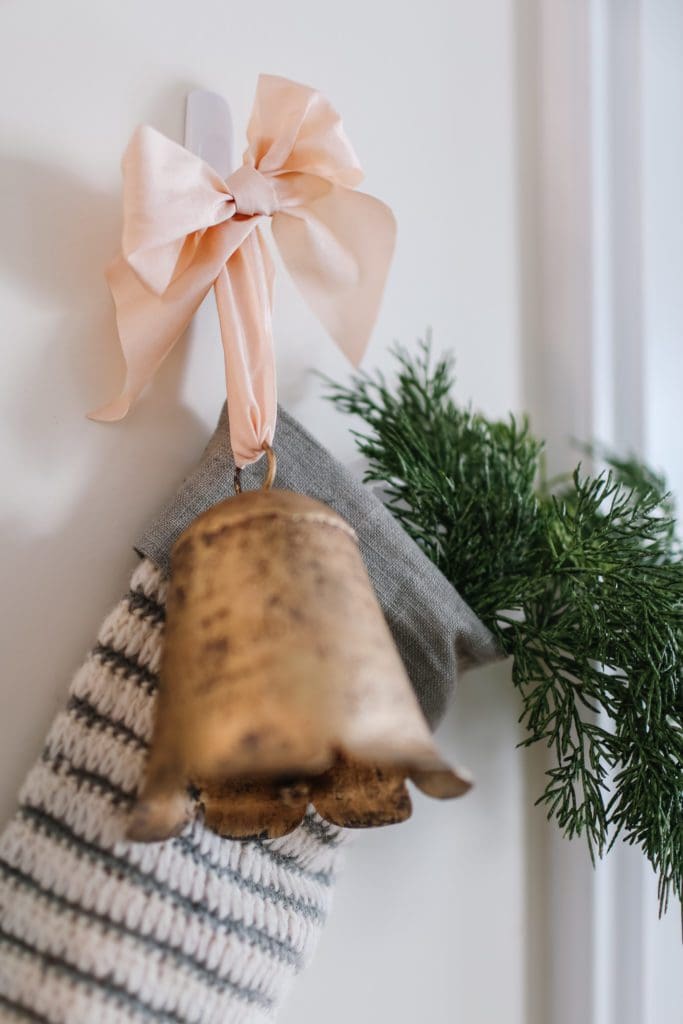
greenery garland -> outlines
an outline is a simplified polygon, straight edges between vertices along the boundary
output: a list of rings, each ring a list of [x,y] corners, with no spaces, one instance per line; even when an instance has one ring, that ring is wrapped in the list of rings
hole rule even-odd
[[[390,511],[496,635],[505,653],[512,657],[512,678],[522,697],[522,720],[528,733],[523,745],[543,742],[555,751],[540,801],[568,837],[585,835],[592,857],[603,854],[619,836],[641,845],[659,877],[660,911],[683,890],[683,563],[674,525],[672,502],[662,478],[638,461],[600,454],[609,469],[596,476],[584,475],[580,465],[572,474],[549,483],[543,472],[543,443],[531,436],[527,420],[493,421],[452,401],[454,378],[452,359],[440,359],[432,367],[427,344],[415,359],[397,349],[398,375],[392,387],[380,376],[355,375],[347,387],[328,381],[331,399],[342,411],[360,416],[367,429],[356,434],[358,448],[368,461],[367,480],[382,482]]]

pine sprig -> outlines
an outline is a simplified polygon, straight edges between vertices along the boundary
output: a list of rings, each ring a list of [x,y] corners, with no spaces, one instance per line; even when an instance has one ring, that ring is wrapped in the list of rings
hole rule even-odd
[[[584,475],[579,466],[571,476],[552,486],[542,482],[542,443],[532,437],[526,420],[493,421],[453,401],[454,367],[447,358],[431,366],[426,345],[415,360],[399,349],[397,381],[390,386],[382,376],[356,375],[348,387],[330,384],[330,398],[342,410],[360,417],[366,428],[356,434],[358,448],[368,461],[367,479],[383,483],[388,506],[400,523],[452,582],[512,657],[512,680],[521,693],[526,745],[542,741],[554,750],[554,763],[539,801],[568,837],[585,836],[592,856],[602,855],[619,836],[642,847],[659,877],[660,908],[665,908],[671,895],[683,896],[683,564],[673,522],[673,504],[662,479],[638,461],[600,453],[609,470],[597,476]]]

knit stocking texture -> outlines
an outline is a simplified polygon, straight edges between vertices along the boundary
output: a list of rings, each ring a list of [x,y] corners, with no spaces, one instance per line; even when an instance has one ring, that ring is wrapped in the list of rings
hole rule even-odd
[[[143,560],[132,575],[130,591],[104,622],[95,646],[71,684],[67,706],[54,721],[41,756],[21,790],[18,810],[0,838],[0,1021],[32,1021],[47,1024],[125,1024],[154,1021],[187,1024],[248,1024],[272,1020],[292,977],[308,962],[329,908],[334,871],[346,834],[310,812],[295,833],[271,842],[223,840],[197,821],[176,838],[151,845],[125,841],[125,822],[141,781],[152,726],[164,627],[165,580],[150,560]]]

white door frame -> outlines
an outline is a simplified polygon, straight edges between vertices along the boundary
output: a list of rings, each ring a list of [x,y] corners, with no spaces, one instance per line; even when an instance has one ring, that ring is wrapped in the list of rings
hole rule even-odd
[[[643,177],[652,146],[643,110],[656,111],[650,69],[662,63],[651,55],[668,26],[683,24],[670,0],[517,0],[520,213],[521,334],[525,348],[525,402],[536,432],[547,439],[550,471],[565,469],[578,461],[570,439],[598,439],[614,447],[648,454],[648,427],[657,391],[646,386],[653,339],[648,337],[644,315],[648,284],[643,225],[648,212],[648,191],[658,187],[657,180]],[[529,1021],[537,1024],[663,1024],[678,1019],[674,1005],[681,996],[679,921],[659,923],[656,912],[656,885],[652,871],[638,851],[621,844],[593,871],[583,841],[565,842],[554,824],[547,827],[539,810],[530,819]],[[528,799],[534,799],[543,790],[544,757],[537,754],[530,762]],[[671,991],[662,995],[662,971],[655,968],[662,957],[671,961]],[[683,247],[683,217],[677,227],[676,243]],[[683,124],[683,69],[679,120]]]

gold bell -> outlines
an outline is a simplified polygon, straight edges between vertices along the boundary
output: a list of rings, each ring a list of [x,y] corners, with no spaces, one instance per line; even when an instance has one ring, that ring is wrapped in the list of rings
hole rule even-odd
[[[276,463],[269,449],[269,478],[264,489],[236,495],[198,517],[176,542],[172,553],[165,643],[156,718],[144,786],[129,826],[129,838],[151,842],[178,833],[202,805],[207,826],[232,838],[282,836],[297,826],[311,803],[324,818],[340,826],[365,827],[402,821],[412,812],[405,778],[433,797],[461,796],[471,784],[440,758],[368,578],[352,527],[327,505],[294,492],[269,489]]]

